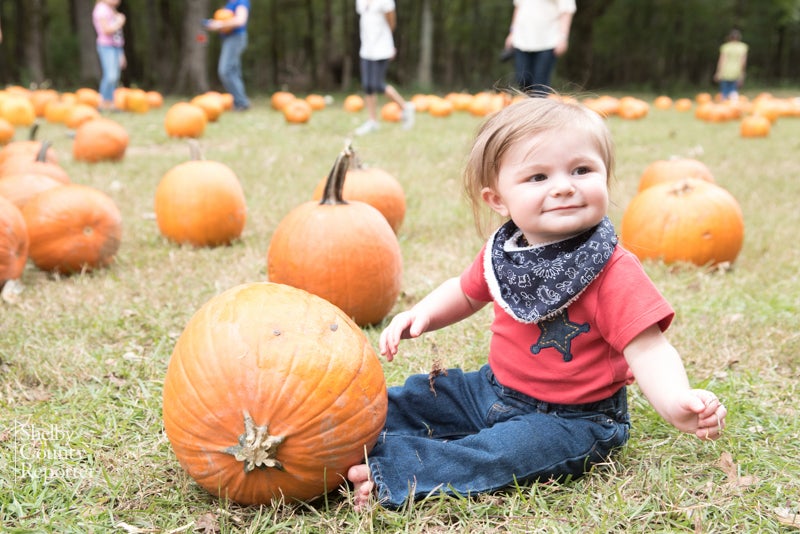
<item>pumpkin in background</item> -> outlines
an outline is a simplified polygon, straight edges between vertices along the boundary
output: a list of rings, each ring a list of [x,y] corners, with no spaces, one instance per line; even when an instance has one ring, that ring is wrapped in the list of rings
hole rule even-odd
[[[428,99],[427,107],[428,111],[431,116],[441,118],[450,116],[454,110],[454,107],[451,101],[440,97],[432,97]]]
[[[342,192],[352,153],[346,148],[339,156],[330,173],[320,202],[310,201],[297,206],[282,219],[273,233],[267,256],[268,277],[270,281],[289,285],[314,293],[339,307],[361,326],[378,323],[389,314],[399,294],[402,277],[402,257],[397,237],[384,216],[375,208],[364,202],[343,200]]]
[[[198,138],[202,136],[205,130],[208,120],[206,112],[201,108],[193,104],[186,102],[179,102],[174,104],[167,110],[164,123],[166,132],[170,137],[187,138]]]
[[[326,301],[307,292],[284,285],[263,282],[239,285],[210,299],[191,318],[174,347],[162,388],[165,432],[180,463],[190,476],[210,493],[245,505],[266,504],[277,501],[309,500],[331,491],[343,483],[348,468],[364,461],[365,454],[372,449],[385,422],[387,406],[386,384],[379,360],[362,331],[345,313]]]
[[[282,111],[284,106],[290,102],[291,102],[297,98],[293,93],[286,91],[277,91],[272,94],[270,99],[270,103],[272,108],[278,111]]]
[[[351,94],[346,97],[343,103],[343,107],[345,111],[352,112],[359,112],[364,108],[365,104],[364,99],[359,95]]]
[[[0,116],[0,145],[5,145],[10,142],[13,138],[15,133],[15,129],[13,125],[8,121]]]
[[[325,97],[319,94],[310,94],[305,97],[306,102],[310,105],[312,110],[317,111],[324,110],[326,106],[326,102]]]
[[[621,243],[640,259],[659,259],[668,264],[678,262],[689,262],[702,266],[734,261],[740,252],[744,237],[744,223],[741,209],[735,198],[725,189],[713,183],[698,179],[689,178],[678,181],[663,183],[648,188],[635,195],[624,212],[621,229]]]
[[[49,141],[43,141],[39,153],[33,158],[28,153],[22,153],[10,156],[0,164],[0,178],[13,174],[29,173],[45,175],[62,183],[70,183],[71,181],[68,174],[65,169],[58,164],[47,160],[47,152],[50,146]]]
[[[150,108],[146,91],[136,88],[130,88],[125,94],[125,102],[126,110],[137,113],[144,113],[148,112]]]
[[[380,112],[380,116],[384,121],[393,122],[400,122],[402,119],[402,109],[399,104],[393,101],[384,104],[381,108]]]
[[[163,107],[163,97],[161,93],[154,90],[149,90],[151,91],[146,91],[145,95],[148,105],[149,109],[157,109]]]
[[[21,277],[28,256],[29,240],[27,229],[21,212],[16,206],[0,195],[0,289],[7,280],[15,280]]]
[[[674,110],[681,112],[686,112],[691,110],[693,105],[692,100],[688,98],[678,98],[674,104]]]
[[[770,132],[772,123],[768,118],[758,114],[750,115],[743,118],[740,123],[740,137],[767,137]]]
[[[84,104],[79,103],[73,106],[70,110],[65,123],[68,128],[75,130],[84,123],[94,119],[99,119],[101,115],[97,108]]]
[[[10,123],[15,126],[29,126],[33,124],[36,118],[36,112],[32,102],[26,97],[14,95],[6,98],[0,101],[0,117],[4,118]]]
[[[342,197],[344,201],[354,200],[364,202],[374,207],[386,218],[396,235],[404,219],[406,208],[406,201],[404,191],[401,184],[396,178],[386,171],[376,167],[368,167],[363,165],[352,148],[348,147],[352,152],[350,167],[347,171],[342,192]],[[312,196],[313,200],[320,200],[324,193],[327,179],[323,178],[317,185]]]
[[[91,88],[84,87],[76,90],[75,94],[77,102],[94,108],[98,108],[102,101],[102,97],[98,91]]]
[[[668,96],[664,95],[660,95],[654,99],[654,105],[657,109],[666,110],[670,109],[673,104],[673,100]]]
[[[98,118],[86,122],[76,129],[73,145],[73,158],[78,161],[95,162],[107,160],[120,160],[124,157],[129,141],[129,135],[124,127],[111,119],[103,118]]]
[[[644,170],[640,176],[638,187],[638,192],[657,184],[676,181],[688,178],[695,178],[714,183],[715,180],[711,171],[705,164],[698,160],[693,158],[676,157],[671,159],[653,161]]]
[[[300,124],[308,122],[312,115],[312,107],[305,99],[295,99],[294,100],[286,104],[282,109],[285,119],[289,123],[295,123]]]
[[[86,185],[68,184],[41,193],[29,201],[22,210],[30,240],[29,257],[39,269],[63,273],[70,273],[96,269],[110,264],[118,250],[121,238],[121,214],[114,201],[101,191]]]
[[[203,160],[191,160],[173,167],[162,178],[155,192],[154,208],[158,225],[162,235],[179,244],[187,243],[198,247],[228,244],[240,236],[244,228],[246,220],[246,204],[243,190],[235,173],[227,166],[219,162]]]
[[[45,106],[44,117],[50,123],[66,124],[67,121],[75,104],[64,100],[49,101]]]
[[[209,122],[216,122],[225,109],[219,93],[213,92],[208,92],[196,96],[191,99],[190,103],[199,107],[204,111]]]
[[[33,105],[37,117],[44,117],[46,108],[49,103],[52,102],[58,101],[60,97],[58,92],[53,89],[36,89],[31,92],[30,99]]]

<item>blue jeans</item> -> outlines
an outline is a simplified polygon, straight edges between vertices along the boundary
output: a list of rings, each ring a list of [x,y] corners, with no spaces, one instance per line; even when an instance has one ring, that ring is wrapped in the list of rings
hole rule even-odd
[[[251,105],[246,93],[242,77],[242,70],[241,57],[247,45],[247,32],[241,33],[233,33],[223,37],[218,65],[218,74],[221,81],[227,92],[233,96],[234,106],[240,109],[245,109]]]
[[[104,45],[97,45],[97,51],[99,58],[102,72],[102,76],[99,87],[99,92],[104,102],[113,102],[114,92],[120,79],[122,48]]]
[[[613,450],[627,443],[630,427],[625,387],[608,399],[585,405],[559,405],[543,402],[500,385],[487,364],[480,371],[465,373],[455,368],[435,378],[432,387],[428,375],[412,375],[403,386],[390,388],[386,427],[367,459],[381,505],[399,509],[409,498],[418,499],[436,493],[465,496],[494,491],[518,483],[582,476],[593,464],[605,461]]]
[[[514,54],[515,68],[518,87],[525,92],[537,96],[545,95],[552,92],[551,85],[551,75],[556,63],[556,56],[553,49],[531,52],[522,51],[517,49]]]
[[[738,80],[722,80],[719,82],[720,86],[720,91],[722,96],[724,100],[730,99],[732,95],[738,91]]]

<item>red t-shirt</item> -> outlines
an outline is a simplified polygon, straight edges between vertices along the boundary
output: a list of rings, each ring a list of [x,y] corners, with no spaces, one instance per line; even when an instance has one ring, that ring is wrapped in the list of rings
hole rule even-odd
[[[636,336],[655,323],[664,331],[674,318],[674,311],[646,274],[636,256],[618,245],[604,269],[566,310],[554,319],[543,321],[537,325],[517,322],[494,301],[494,319],[491,326],[492,335],[489,352],[489,363],[498,381],[503,385],[543,401],[562,404],[579,404],[598,401],[610,396],[623,386],[632,382],[633,378],[622,351]],[[466,295],[475,300],[486,302],[493,301],[484,274],[484,249],[461,276],[461,286]]]

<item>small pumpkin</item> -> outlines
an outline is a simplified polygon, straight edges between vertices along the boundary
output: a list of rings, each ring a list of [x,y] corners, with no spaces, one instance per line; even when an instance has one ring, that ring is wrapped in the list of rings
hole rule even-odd
[[[123,158],[129,143],[129,134],[123,126],[115,121],[102,117],[85,122],[76,130],[73,145],[73,156],[76,161],[96,162],[110,160],[117,161]]]
[[[365,166],[357,156],[354,150],[350,147],[352,153],[350,167],[347,171],[342,192],[342,198],[346,201],[355,200],[367,203],[380,211],[397,235],[405,217],[406,209],[406,201],[403,187],[395,177],[383,169]],[[327,179],[323,178],[318,183],[313,193],[312,200],[320,200],[324,193]]]
[[[98,189],[80,184],[69,184],[53,188],[34,197],[22,209],[30,240],[29,257],[37,267],[43,270],[68,274],[85,270],[92,270],[109,265],[113,260],[120,245],[122,228],[120,212],[113,199]]]
[[[208,120],[206,112],[198,106],[187,102],[179,102],[172,105],[167,111],[164,122],[166,132],[170,137],[187,138],[198,138],[202,136],[205,130]]]
[[[217,21],[224,22],[230,20],[234,18],[235,14],[232,10],[225,8],[221,8],[214,11],[213,15],[213,19]],[[226,34],[231,32],[233,28],[227,28],[220,30],[222,33]]]
[[[636,194],[624,211],[621,228],[621,243],[640,259],[661,259],[664,263],[687,262],[702,266],[734,261],[742,248],[744,236],[744,223],[741,209],[735,198],[725,189],[713,183],[693,178],[654,185]]]
[[[4,285],[6,281],[18,279],[22,274],[28,256],[29,240],[27,229],[24,218],[18,208],[0,195],[0,288]]]
[[[313,112],[311,105],[305,99],[294,99],[294,100],[286,104],[282,109],[285,119],[289,123],[303,124],[309,121]]]
[[[33,104],[28,97],[13,95],[0,101],[0,117],[4,118],[10,123],[15,126],[29,126],[33,124],[36,118],[36,112]]]
[[[381,108],[380,113],[381,119],[388,122],[400,122],[402,119],[402,109],[399,104],[393,101],[385,103]]]
[[[273,501],[309,500],[332,491],[344,481],[348,467],[362,462],[374,445],[386,421],[387,391],[381,364],[363,332],[346,314],[325,300],[301,290],[284,285],[264,282],[239,285],[210,299],[192,317],[175,344],[164,380],[162,410],[166,434],[180,464],[197,483],[214,495],[245,505],[269,504]]]
[[[94,108],[98,108],[102,100],[102,97],[98,91],[94,89],[86,87],[81,87],[74,92],[78,103],[90,106]]]
[[[146,91],[138,88],[131,88],[125,93],[126,110],[136,113],[145,113],[149,111],[150,107]]]
[[[428,113],[432,116],[442,118],[450,116],[454,110],[453,103],[449,100],[437,97],[428,98],[427,107]]]
[[[402,277],[402,258],[396,235],[383,215],[375,208],[364,202],[343,200],[342,192],[352,153],[346,148],[338,157],[329,175],[320,202],[310,201],[297,206],[284,217],[274,231],[267,254],[268,277],[270,281],[291,285],[318,295],[342,309],[360,325],[376,324],[389,314],[399,294]]]
[[[195,96],[189,102],[199,107],[204,111],[209,122],[216,122],[225,109],[220,94],[215,92],[208,92]]]
[[[146,91],[145,95],[149,109],[157,109],[162,107],[164,102],[163,95],[159,92],[154,90]]]
[[[714,183],[715,181],[713,174],[706,164],[694,158],[682,157],[675,157],[673,158],[653,161],[646,167],[640,176],[638,187],[639,192],[647,188],[660,183],[677,181],[686,178],[695,178]]]
[[[352,94],[347,96],[344,100],[343,105],[344,110],[348,112],[359,112],[364,108],[365,104],[364,99],[359,95]]]
[[[666,95],[660,95],[655,98],[653,103],[656,108],[662,110],[668,110],[673,106],[673,102],[672,98]]]
[[[284,106],[289,103],[295,100],[296,96],[292,93],[288,91],[277,91],[272,94],[270,99],[271,107],[278,111],[282,111]]]
[[[154,208],[159,229],[162,235],[174,242],[181,244],[185,243],[200,247],[228,244],[240,236],[244,228],[246,220],[246,204],[243,190],[235,173],[226,165],[219,162],[203,160],[190,160],[171,168],[161,179],[155,193]]]
[[[325,97],[319,94],[310,94],[305,97],[306,102],[308,102],[311,107],[312,111],[319,111],[324,110],[326,106],[326,102]]]
[[[740,137],[767,137],[770,132],[772,124],[768,118],[758,114],[753,114],[743,118],[740,123]]]
[[[90,120],[100,118],[101,116],[97,108],[84,104],[79,103],[73,106],[69,112],[65,123],[67,127],[74,130],[84,123]]]

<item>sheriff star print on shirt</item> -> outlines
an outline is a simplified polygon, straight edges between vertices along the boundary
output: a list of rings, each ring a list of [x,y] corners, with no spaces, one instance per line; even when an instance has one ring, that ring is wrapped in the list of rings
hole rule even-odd
[[[542,349],[549,348],[554,348],[562,354],[564,362],[568,362],[572,360],[571,345],[572,340],[580,334],[590,331],[590,327],[588,323],[579,324],[569,320],[567,309],[565,311],[550,319],[544,320],[537,325],[540,327],[541,332],[538,340],[530,349],[533,354],[538,354]]]

